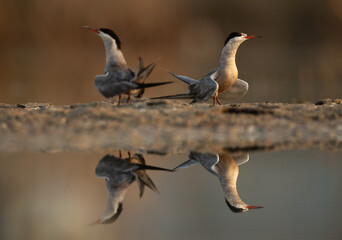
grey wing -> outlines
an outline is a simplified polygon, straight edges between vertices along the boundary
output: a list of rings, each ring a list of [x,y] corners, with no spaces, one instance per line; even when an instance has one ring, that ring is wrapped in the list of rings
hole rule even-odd
[[[184,169],[190,167],[199,163],[198,161],[191,159],[190,159],[185,162],[179,165],[172,170],[177,170]]]
[[[111,175],[120,172],[118,171],[117,170],[117,160],[122,161],[114,156],[107,154],[99,161],[96,167],[95,172],[96,176],[100,178],[105,178],[108,180],[110,179]]]
[[[249,86],[247,82],[240,79],[237,79],[236,83],[225,91],[219,94],[219,98],[222,100],[237,100],[242,98],[248,91]]]
[[[135,73],[132,69],[128,68],[125,73],[126,73],[124,79],[122,80],[126,81],[130,81],[133,82],[136,75],[136,71]]]
[[[204,76],[205,77],[210,76],[217,71],[218,67],[217,67],[213,69]]]
[[[127,159],[119,158],[109,155],[107,155],[101,159],[96,169],[96,174],[99,175],[103,172],[107,171],[108,173],[115,172],[125,173],[130,172],[139,169],[139,165],[129,162]]]
[[[170,74],[180,80],[190,85],[198,83],[199,81],[186,76],[180,75],[175,74],[171,72],[167,72]]]
[[[97,75],[95,78],[95,84],[99,92],[104,96],[108,98],[128,92],[130,90],[138,88],[137,84],[133,82],[130,82],[130,77],[126,75],[126,77],[113,74],[108,74],[108,73],[104,75]]]
[[[211,97],[212,97],[219,87],[218,83],[210,76],[209,75],[201,79],[199,83],[191,85],[189,87],[190,94],[195,96],[195,99],[190,103],[202,102],[206,101]]]
[[[189,155],[189,159],[199,162],[205,168],[211,172],[213,171],[213,167],[217,164],[219,160],[219,156],[217,154],[205,153],[194,152],[190,152]]]

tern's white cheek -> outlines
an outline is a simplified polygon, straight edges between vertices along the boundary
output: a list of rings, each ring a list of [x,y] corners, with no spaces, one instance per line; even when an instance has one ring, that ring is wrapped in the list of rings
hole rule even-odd
[[[243,42],[248,39],[245,38],[245,36],[242,36],[238,38],[238,41],[241,43],[241,42]],[[247,36],[247,35],[246,35]]]
[[[117,49],[117,45],[115,40],[110,36],[107,34],[103,34],[105,33],[100,32],[100,34],[99,34],[106,46],[111,46],[113,48],[114,46],[114,49]]]
[[[235,38],[231,40],[231,45],[238,45],[247,39],[245,38],[241,36],[242,37],[235,37]]]

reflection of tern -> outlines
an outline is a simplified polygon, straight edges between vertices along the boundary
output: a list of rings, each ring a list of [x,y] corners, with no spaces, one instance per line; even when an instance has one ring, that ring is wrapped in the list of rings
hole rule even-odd
[[[249,157],[249,153],[241,154],[237,155],[233,157],[227,154],[213,154],[207,153],[189,152],[189,160],[180,165],[175,168],[175,170],[186,168],[199,163],[207,170],[218,178],[221,184],[225,197],[226,202],[228,206],[232,211],[237,213],[246,211],[252,209],[262,208],[263,207],[250,206],[242,201],[239,196],[237,191],[236,184],[239,172],[239,168],[238,165],[242,164],[248,161]]]
[[[95,78],[95,84],[98,90],[104,97],[109,98],[119,95],[118,105],[120,105],[121,99],[121,94],[128,94],[127,102],[129,102],[131,94],[136,96],[135,97],[141,98],[146,88],[162,85],[171,82],[148,83],[144,83],[145,79],[150,75],[156,64],[156,62],[144,67],[142,59],[139,57],[139,67],[136,73],[129,68],[121,50],[121,42],[116,34],[112,30],[104,28],[93,28],[86,26],[83,27],[98,34],[104,42],[106,54],[106,58],[105,75],[97,75]]]
[[[99,162],[96,168],[96,176],[102,178],[106,178],[106,185],[108,193],[107,207],[105,212],[102,217],[91,224],[104,224],[114,222],[118,218],[122,211],[122,203],[129,186],[137,179],[140,191],[140,198],[143,194],[145,185],[154,191],[159,192],[152,180],[145,171],[146,169],[153,170],[172,171],[172,170],[151,166],[145,164],[145,160],[141,154],[136,154],[129,158],[124,159],[109,155],[104,156]]]
[[[186,76],[178,75],[171,73],[170,74],[189,85],[188,88],[188,92],[184,94],[179,94],[154,98],[155,99],[194,99],[190,104],[207,101],[211,97],[213,97],[213,106],[216,102],[221,105],[221,103],[218,98],[222,94],[224,93],[226,99],[239,99],[247,93],[248,89],[248,83],[238,78],[238,70],[236,66],[235,58],[237,50],[241,43],[249,39],[257,37],[249,35],[243,33],[233,32],[227,38],[224,44],[219,64],[216,68],[211,71],[200,80],[199,81]]]

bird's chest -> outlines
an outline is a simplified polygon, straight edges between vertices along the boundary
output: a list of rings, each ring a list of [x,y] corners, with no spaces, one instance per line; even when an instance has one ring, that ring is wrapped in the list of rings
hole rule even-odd
[[[224,69],[220,71],[217,72],[216,76],[214,76],[214,80],[219,84],[219,87],[218,92],[223,92],[229,88],[233,85],[234,85],[236,81],[238,76],[238,72],[236,68],[232,68],[228,69]]]

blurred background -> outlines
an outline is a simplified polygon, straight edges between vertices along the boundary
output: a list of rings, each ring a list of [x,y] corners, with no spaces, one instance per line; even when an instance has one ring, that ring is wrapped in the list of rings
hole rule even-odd
[[[285,1],[263,0],[256,1],[240,0],[221,1],[217,0],[174,0],[170,1],[152,0],[103,0],[99,1],[81,0],[64,1],[60,0],[1,0],[0,5],[0,102],[12,103],[27,102],[49,102],[55,104],[65,104],[105,100],[95,89],[94,80],[95,75],[103,73],[105,58],[104,46],[100,38],[91,32],[81,28],[82,25],[111,28],[118,34],[122,42],[122,49],[128,63],[133,69],[137,69],[138,56],[142,56],[147,64],[161,57],[158,66],[180,74],[186,75],[199,79],[217,65],[225,38],[234,30],[264,37],[243,43],[237,54],[237,63],[239,71],[239,78],[246,80],[250,85],[250,89],[242,102],[261,101],[313,101],[323,98],[341,97],[342,80],[342,2],[338,0],[293,0]],[[185,85],[167,74],[164,70],[156,68],[148,80],[150,82],[175,80],[174,85],[146,91],[146,97],[183,92],[187,89]]]

